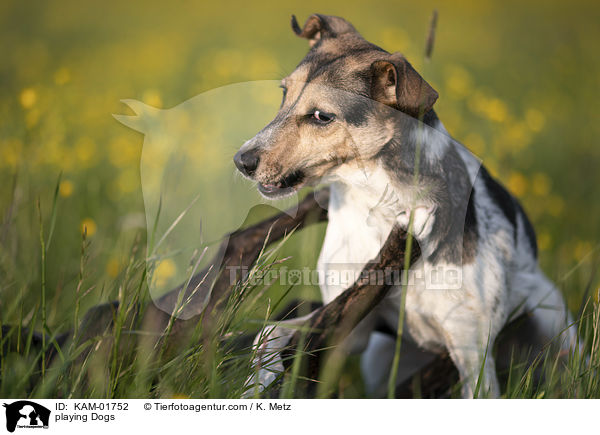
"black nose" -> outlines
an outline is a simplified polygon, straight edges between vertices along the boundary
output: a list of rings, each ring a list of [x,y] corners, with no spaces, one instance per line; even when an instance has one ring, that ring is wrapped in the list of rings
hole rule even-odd
[[[234,158],[234,162],[236,166],[244,175],[248,176],[252,176],[256,170],[258,166],[260,160],[258,154],[255,150],[249,150],[245,152],[240,151],[235,154]]]

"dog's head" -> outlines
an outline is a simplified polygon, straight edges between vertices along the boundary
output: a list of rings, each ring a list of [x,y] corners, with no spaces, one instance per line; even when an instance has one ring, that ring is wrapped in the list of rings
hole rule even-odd
[[[298,36],[308,39],[311,49],[295,70],[281,81],[283,99],[276,117],[253,138],[244,144],[234,158],[235,164],[243,175],[258,182],[258,189],[265,197],[274,198],[286,196],[305,185],[314,184],[325,176],[334,174],[337,168],[355,162],[364,161],[375,155],[398,132],[394,114],[402,112],[413,117],[421,116],[431,110],[438,94],[413,68],[400,53],[391,54],[364,40],[351,24],[337,16],[311,15],[302,29],[292,16],[292,28]]]

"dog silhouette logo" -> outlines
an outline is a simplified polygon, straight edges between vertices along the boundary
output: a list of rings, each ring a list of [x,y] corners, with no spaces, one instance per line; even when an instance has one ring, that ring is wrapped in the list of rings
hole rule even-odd
[[[7,404],[2,404],[6,409],[6,427],[9,432],[14,432],[16,428],[48,428],[50,415],[51,411],[43,406],[31,401],[22,400]]]

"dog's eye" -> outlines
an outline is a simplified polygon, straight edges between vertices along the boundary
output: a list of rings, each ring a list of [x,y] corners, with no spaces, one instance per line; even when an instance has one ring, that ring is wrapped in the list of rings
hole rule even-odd
[[[327,113],[317,110],[313,113],[312,118],[318,123],[323,124],[327,124],[331,122],[335,118],[334,114]]]

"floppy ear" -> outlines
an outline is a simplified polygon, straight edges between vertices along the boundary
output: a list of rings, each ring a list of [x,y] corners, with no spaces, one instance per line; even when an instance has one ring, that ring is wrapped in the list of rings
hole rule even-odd
[[[311,47],[313,47],[320,39],[333,38],[343,33],[356,32],[355,28],[352,25],[342,18],[334,16],[329,16],[318,14],[313,14],[307,19],[302,30],[299,26],[295,15],[292,15],[291,20],[292,29],[296,35],[308,39]]]
[[[371,97],[377,101],[400,110],[414,117],[422,116],[432,108],[438,97],[438,93],[423,79],[403,56],[399,54],[393,54],[389,60],[374,61],[371,65]]]

